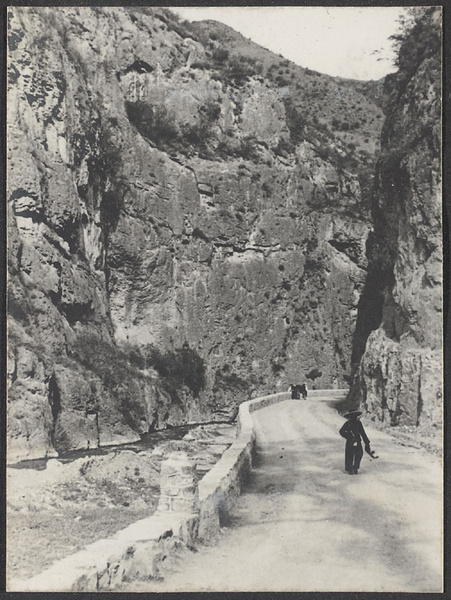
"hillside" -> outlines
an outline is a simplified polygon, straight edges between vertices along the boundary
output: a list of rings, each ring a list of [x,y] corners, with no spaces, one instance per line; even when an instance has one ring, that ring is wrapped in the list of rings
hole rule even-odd
[[[334,163],[358,173],[364,197],[364,205],[369,207],[369,198],[375,161],[380,147],[380,135],[383,122],[383,106],[385,101],[384,80],[374,81],[358,81],[329,76],[300,66],[260,46],[224,24],[215,21],[187,22],[180,23],[177,16],[169,12],[164,14],[169,24],[175,26],[182,35],[190,35],[206,48],[206,60],[203,66],[216,72],[216,76],[223,77],[235,69],[239,75],[256,74],[263,76],[276,89],[286,108],[291,141],[296,143],[303,139],[311,142],[324,157],[330,157]],[[282,152],[288,148],[282,147]]]
[[[222,48],[226,48],[231,58],[243,56],[255,62],[256,68],[277,87],[281,89],[281,95],[297,114],[305,129],[304,136],[310,136],[323,143],[337,144],[338,155],[350,164],[367,163],[379,147],[380,133],[383,121],[383,80],[366,82],[333,77],[300,66],[261,47],[225,25],[214,21],[188,23],[189,29],[195,32],[209,49],[211,58],[217,63],[217,56],[221,57]]]
[[[341,386],[349,381],[351,348],[359,298],[366,278],[365,244],[371,226],[368,212],[371,166],[376,156],[381,107],[371,100],[375,86],[312,74],[258,47],[219,24],[181,24],[167,9],[16,7],[9,10],[8,170],[9,284],[9,460],[17,460],[135,440],[144,433],[183,423],[234,418],[238,404],[257,394],[287,389],[290,383],[306,379],[315,387]]]

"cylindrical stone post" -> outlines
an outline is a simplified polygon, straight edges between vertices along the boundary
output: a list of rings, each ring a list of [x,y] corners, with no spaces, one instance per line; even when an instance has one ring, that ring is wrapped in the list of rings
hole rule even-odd
[[[199,513],[198,498],[198,491],[196,470],[196,466],[185,452],[173,452],[162,462],[160,480],[160,495],[158,507],[158,512],[170,512]]]

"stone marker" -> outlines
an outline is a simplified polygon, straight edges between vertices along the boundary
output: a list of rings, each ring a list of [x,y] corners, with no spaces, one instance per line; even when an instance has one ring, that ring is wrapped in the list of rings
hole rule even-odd
[[[158,508],[159,513],[175,512],[192,513],[199,513],[197,477],[196,472],[196,466],[185,452],[177,451],[170,454],[161,466],[160,493]]]

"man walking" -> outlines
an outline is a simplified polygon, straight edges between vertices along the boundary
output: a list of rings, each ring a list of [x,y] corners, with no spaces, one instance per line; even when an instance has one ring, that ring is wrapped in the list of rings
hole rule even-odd
[[[362,437],[365,444],[365,450],[369,453],[371,453],[370,446],[370,441],[366,434],[362,424],[358,418],[362,415],[361,411],[354,410],[344,415],[347,420],[339,431],[340,435],[346,439],[345,454],[345,469],[348,474],[358,474],[358,471],[363,454],[362,443]]]

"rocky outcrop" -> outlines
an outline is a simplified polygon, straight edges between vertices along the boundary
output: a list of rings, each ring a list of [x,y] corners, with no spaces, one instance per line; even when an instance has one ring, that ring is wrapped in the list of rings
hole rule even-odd
[[[320,387],[340,386],[350,371],[350,351],[358,300],[366,275],[365,243],[369,228],[357,173],[345,169],[313,139],[293,136],[293,115],[288,119],[282,93],[248,61],[218,62],[215,69],[204,62],[209,45],[193,38],[164,9],[68,8],[13,8],[9,13],[8,180],[9,240],[9,459],[31,457],[136,439],[144,432],[184,422],[227,418],[235,414],[237,405],[252,395],[287,388],[289,383],[309,377]]]
[[[386,80],[387,91],[391,98],[382,138],[382,154],[378,164],[373,206],[374,231],[370,234],[368,248],[368,279],[360,302],[354,349],[355,380],[349,400],[355,405],[360,402],[375,418],[393,425],[404,424],[440,427],[442,408],[442,250],[441,227],[441,106],[440,9],[431,9],[414,27],[400,48],[400,71]]]

